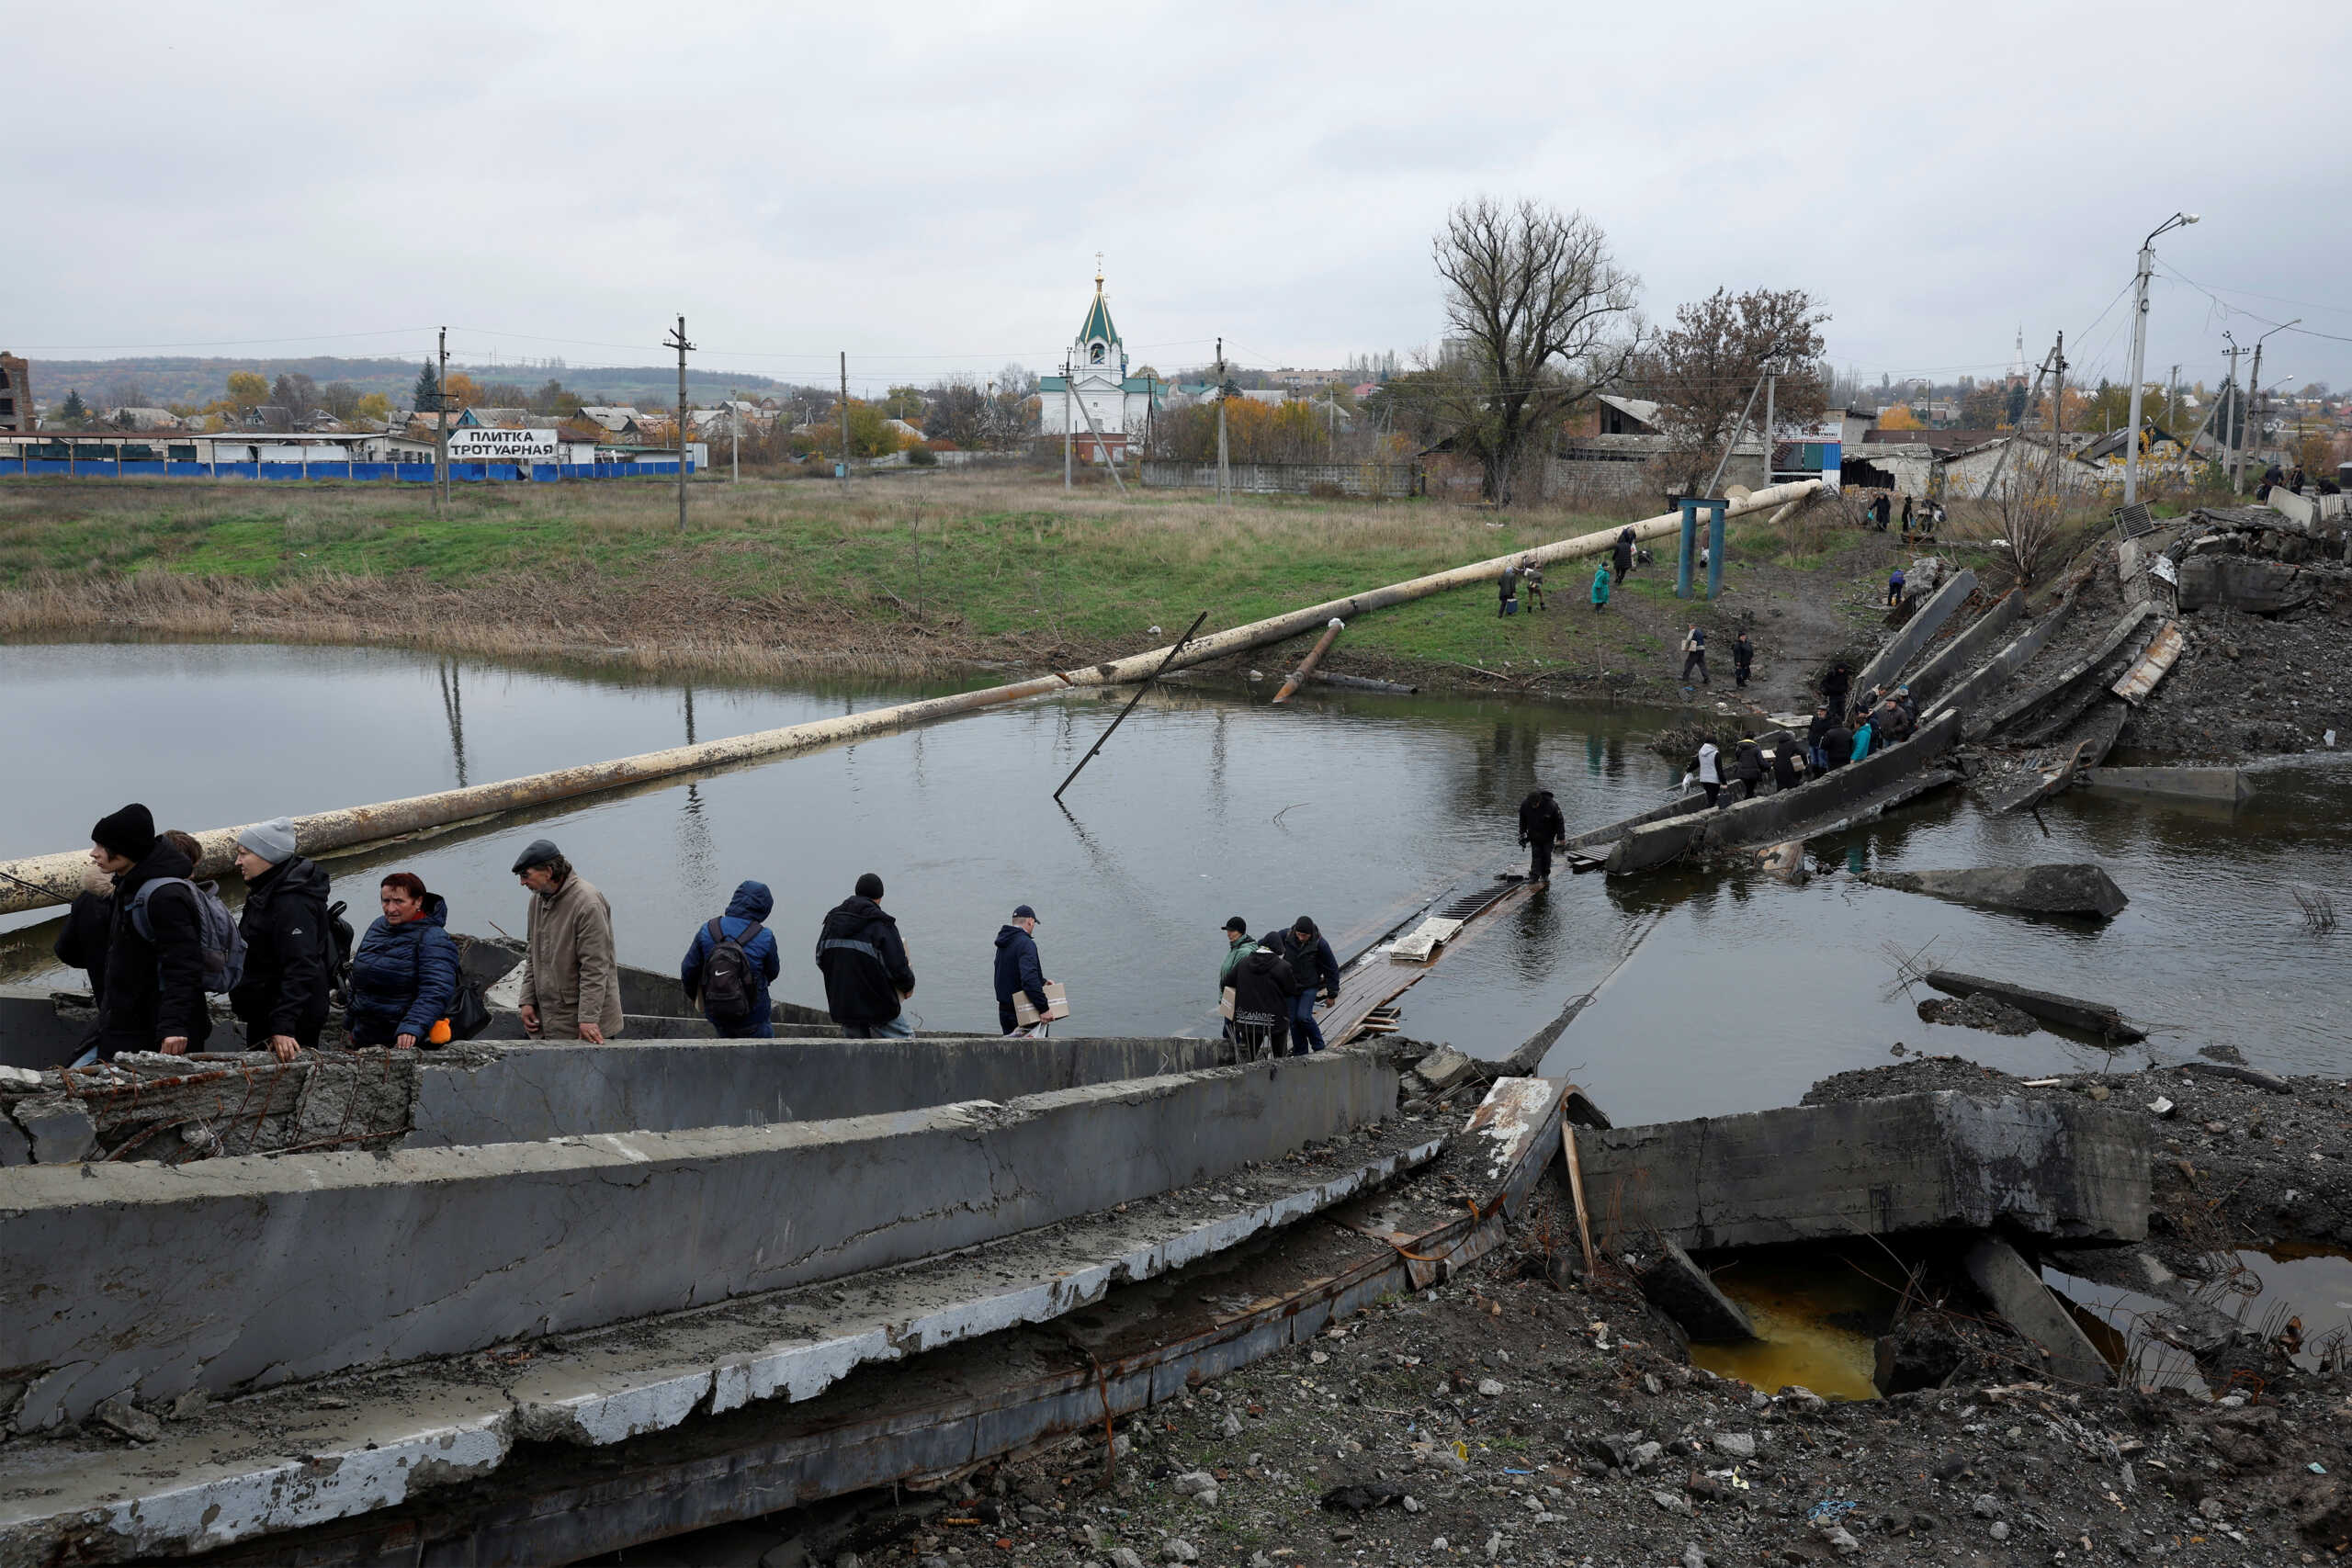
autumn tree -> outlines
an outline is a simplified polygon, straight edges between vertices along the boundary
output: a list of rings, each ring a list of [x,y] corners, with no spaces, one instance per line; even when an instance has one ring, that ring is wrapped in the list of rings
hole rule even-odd
[[[449,399],[449,406],[454,410],[475,407],[484,402],[481,387],[465,372],[455,372],[448,377],[444,388]]]
[[[225,400],[231,409],[239,413],[246,413],[270,400],[270,387],[267,379],[257,372],[231,372],[227,378]]]
[[[1996,429],[2007,422],[2007,389],[1999,383],[1978,383],[1965,388],[1961,401],[1961,423],[1963,427],[1981,430]]]
[[[920,389],[910,385],[890,386],[878,405],[882,416],[913,422],[922,420],[924,410],[924,395]]]
[[[1895,403],[1882,411],[1877,416],[1875,423],[1878,429],[1888,431],[1916,431],[1923,428],[1922,423],[1906,404]]]
[[[1635,300],[1638,277],[1616,265],[1602,229],[1584,216],[1525,199],[1511,207],[1481,197],[1455,207],[1432,244],[1432,260],[1446,287],[1446,313],[1454,351],[1441,363],[1450,421],[1460,445],[1482,465],[1482,495],[1501,504],[1511,500],[1517,469],[1532,446],[1579,401],[1621,379],[1641,344]]]
[[[390,400],[386,393],[371,392],[360,397],[354,408],[352,417],[368,422],[388,423],[390,416]]]
[[[1804,425],[1819,418],[1826,406],[1827,378],[1817,364],[1826,345],[1819,328],[1829,317],[1804,289],[1752,289],[1736,295],[1721,288],[1706,299],[1684,304],[1645,363],[1642,378],[1660,405],[1660,420],[1672,441],[1672,459],[1686,491],[1704,486],[1745,421],[1760,431],[1764,412],[1758,386],[1768,368],[1775,370],[1774,423]]]

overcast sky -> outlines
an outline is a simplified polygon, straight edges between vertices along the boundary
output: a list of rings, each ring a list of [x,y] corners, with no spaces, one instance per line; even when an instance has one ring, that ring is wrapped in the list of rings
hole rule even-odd
[[[948,5],[322,7],[247,2],[228,9],[71,6],[27,10],[8,25],[12,129],[0,347],[63,358],[152,352],[422,355],[446,322],[456,357],[643,364],[681,310],[706,367],[829,381],[841,348],[859,386],[1023,362],[1055,367],[1085,310],[1098,251],[1130,351],[1164,370],[1205,361],[1219,333],[1244,365],[1335,367],[1351,352],[1430,344],[1443,322],[1428,243],[1450,203],[1481,192],[1580,209],[1604,227],[1656,321],[1719,286],[1804,288],[1828,308],[1831,357],[1868,377],[2001,373],[2021,326],[2031,360],[2064,329],[2076,376],[2127,373],[2128,284],[2140,236],[2181,208],[2204,220],[2161,241],[2147,374],[2219,382],[2225,327],[2242,342],[2287,319],[2352,340],[2352,159],[2344,149],[2352,5],[2313,3],[1911,6]],[[2352,344],[2282,332],[2263,373],[2352,385]]]

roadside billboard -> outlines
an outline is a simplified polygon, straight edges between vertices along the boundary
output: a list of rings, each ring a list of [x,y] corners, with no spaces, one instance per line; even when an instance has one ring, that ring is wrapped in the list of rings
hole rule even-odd
[[[448,435],[448,458],[454,462],[552,462],[560,460],[562,454],[559,433],[553,429],[469,428],[452,430]]]

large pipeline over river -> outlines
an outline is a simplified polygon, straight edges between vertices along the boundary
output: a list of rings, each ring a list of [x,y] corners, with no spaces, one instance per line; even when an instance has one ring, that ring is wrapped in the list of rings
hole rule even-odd
[[[805,753],[1069,688],[1110,685],[1143,680],[1161,668],[1187,668],[1321,629],[1325,624],[1495,579],[1507,565],[1532,555],[1541,565],[1607,552],[1623,525],[1306,607],[1187,642],[1171,659],[1169,647],[1012,683],[736,737],[378,804],[335,809],[293,818],[300,853],[316,855],[658,779],[763,758]],[[68,902],[80,891],[90,860],[85,848],[0,863],[0,915]],[[1731,504],[1729,516],[1743,516],[1803,501],[1821,489],[1818,480],[1768,487]],[[239,825],[198,833],[206,852],[198,873],[215,876],[227,868]],[[1679,530],[1679,513],[1656,515],[1633,525],[1638,538],[1650,540]]]

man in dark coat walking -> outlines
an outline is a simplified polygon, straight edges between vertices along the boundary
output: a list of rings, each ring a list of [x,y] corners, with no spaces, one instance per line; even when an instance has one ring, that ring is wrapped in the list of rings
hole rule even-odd
[[[316,863],[296,853],[296,837],[290,819],[282,818],[243,829],[239,834],[233,860],[248,888],[239,923],[246,952],[241,979],[228,995],[232,1010],[245,1025],[248,1049],[270,1049],[279,1061],[291,1061],[301,1049],[315,1049],[328,1013],[332,982],[327,957],[329,877]]]
[[[1326,1002],[1337,1000],[1340,977],[1336,956],[1312,919],[1302,914],[1282,939],[1282,952],[1301,988],[1293,999],[1291,1011],[1292,1054],[1300,1055],[1326,1049],[1326,1041],[1313,1013],[1319,990]]]
[[[1555,842],[1566,838],[1565,818],[1552,792],[1539,787],[1523,800],[1519,808],[1519,844],[1532,851],[1528,878],[1532,883],[1548,883]]]
[[[771,985],[780,975],[780,951],[773,931],[763,925],[774,908],[774,897],[766,884],[747,879],[738,886],[723,916],[701,925],[681,964],[680,979],[688,998],[696,1002],[720,1038],[773,1038]],[[747,970],[744,976],[746,1010],[741,1018],[713,1017],[705,987],[707,969],[720,941],[733,939],[741,947]]]
[[[1010,921],[1001,927],[995,940],[994,981],[1001,1032],[1007,1036],[1032,1031],[1043,1032],[1048,1005],[1046,985],[1034,932],[1038,922],[1033,908],[1025,904],[1015,907]],[[1039,1018],[1039,1023],[1028,1027],[1019,1024],[1014,1004],[1015,996],[1025,996]]]
[[[1261,1046],[1271,1047],[1270,1055],[1279,1057],[1285,1055],[1291,1020],[1301,987],[1291,964],[1282,953],[1283,936],[1277,933],[1268,935],[1233,967],[1230,980],[1236,993],[1232,1036],[1247,1058]]]
[[[1635,541],[1634,530],[1629,525],[1621,532],[1613,547],[1612,564],[1615,581],[1622,582],[1631,572],[1634,565]]]
[[[119,1051],[156,1051],[178,1055],[201,1047],[209,1035],[210,1018],[205,991],[201,921],[191,886],[160,886],[144,901],[144,931],[134,907],[147,884],[189,878],[195,867],[187,855],[156,834],[149,808],[135,802],[100,820],[92,829],[92,862],[114,879],[114,917],[107,942],[106,984],[95,1041],[100,1058],[110,1059]]]
[[[900,1004],[915,991],[915,977],[894,919],[881,910],[884,885],[879,875],[868,872],[858,878],[854,895],[826,915],[816,949],[816,962],[824,976],[830,1014],[852,1038],[910,1038],[913,1032]]]

